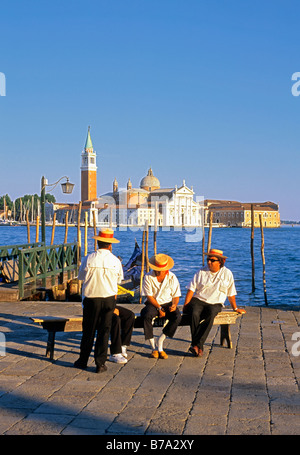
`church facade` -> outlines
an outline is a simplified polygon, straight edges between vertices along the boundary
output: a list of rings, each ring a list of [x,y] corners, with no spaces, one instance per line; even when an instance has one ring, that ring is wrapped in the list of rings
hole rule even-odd
[[[194,193],[193,188],[189,188],[183,180],[181,187],[161,188],[160,181],[155,177],[151,167],[146,176],[142,178],[139,187],[133,187],[130,179],[128,180],[126,189],[119,190],[116,177],[113,183],[113,191],[100,196],[95,207],[98,207],[98,219],[101,222],[111,222],[111,225],[122,226],[136,226],[141,227],[148,223],[149,226],[168,227],[197,227],[202,225],[203,204],[194,201]]]

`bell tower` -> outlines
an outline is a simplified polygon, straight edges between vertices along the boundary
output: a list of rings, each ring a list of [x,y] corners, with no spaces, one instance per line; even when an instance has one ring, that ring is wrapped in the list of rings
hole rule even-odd
[[[96,156],[96,152],[94,151],[92,142],[90,134],[90,128],[89,126],[84,150],[81,155],[81,201],[92,200],[97,198],[97,175]]]

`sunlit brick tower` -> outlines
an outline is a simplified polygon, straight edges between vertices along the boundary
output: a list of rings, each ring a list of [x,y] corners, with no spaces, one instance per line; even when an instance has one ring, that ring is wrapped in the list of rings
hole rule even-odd
[[[89,127],[84,151],[82,152],[81,169],[81,201],[83,202],[88,200],[92,200],[97,198],[97,175],[96,156],[96,152],[94,151],[92,142],[90,134],[90,127]]]

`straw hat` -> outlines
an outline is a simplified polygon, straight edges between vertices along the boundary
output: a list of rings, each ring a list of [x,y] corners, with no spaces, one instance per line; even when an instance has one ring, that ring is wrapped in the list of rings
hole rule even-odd
[[[114,233],[115,232],[111,229],[107,229],[109,228],[100,230],[98,235],[92,237],[95,239],[103,242],[112,243],[120,243],[118,242],[120,241],[113,237]]]
[[[212,256],[220,258],[227,259],[227,257],[223,255],[223,251],[222,251],[218,249],[209,249],[211,250],[207,253],[203,253],[208,256]]]
[[[163,254],[159,254],[152,256],[149,260],[149,265],[151,269],[158,271],[164,271],[169,270],[174,266],[174,262],[172,258],[170,256]]]

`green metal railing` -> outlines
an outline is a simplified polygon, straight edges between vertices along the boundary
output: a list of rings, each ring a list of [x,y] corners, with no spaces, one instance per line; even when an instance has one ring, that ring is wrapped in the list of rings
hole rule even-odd
[[[39,242],[37,243],[18,244],[12,245],[0,245],[0,259],[1,263],[3,261],[17,259],[19,255],[19,250],[22,249],[44,246],[44,242]]]
[[[30,284],[32,288],[36,288],[37,280],[42,280],[42,286],[45,287],[47,278],[52,278],[52,284],[54,284],[55,277],[60,276],[60,282],[63,282],[64,273],[67,272],[69,278],[71,278],[71,272],[75,270],[76,276],[78,272],[78,244],[75,242],[66,244],[46,246],[40,246],[29,248],[19,250],[19,291],[20,299],[24,298],[24,289],[26,285]]]
[[[42,280],[42,286],[46,288],[46,283],[47,279],[51,278],[51,284],[55,285],[55,278],[57,277],[62,284],[65,272],[70,280],[72,271],[78,274],[79,260],[78,261],[79,253],[78,245],[76,242],[72,243],[57,245],[46,246],[42,241],[37,243],[22,244],[14,245],[0,246],[0,268],[3,269],[3,265],[10,262],[14,264],[14,272],[17,281],[12,282],[18,282],[19,292],[19,298],[23,300],[25,292],[25,287],[29,285],[31,290],[37,289],[37,280]]]

